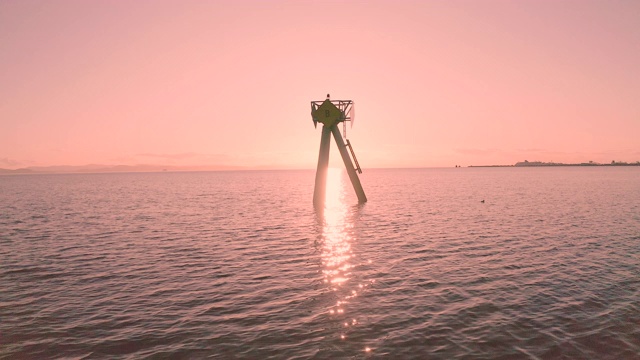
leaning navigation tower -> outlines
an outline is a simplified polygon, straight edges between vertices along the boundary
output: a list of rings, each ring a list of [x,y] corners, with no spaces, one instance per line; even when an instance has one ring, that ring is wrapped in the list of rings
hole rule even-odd
[[[311,113],[313,122],[316,127],[318,122],[323,124],[317,169],[315,181],[314,195],[313,202],[316,207],[324,206],[326,190],[326,180],[329,160],[330,140],[332,133],[339,150],[349,177],[360,203],[365,203],[367,199],[357,174],[362,172],[354,153],[353,149],[349,140],[344,141],[338,126],[342,122],[346,135],[346,122],[349,121],[353,126],[354,114],[354,103],[350,100],[331,100],[328,93],[327,98],[323,101],[311,101]]]

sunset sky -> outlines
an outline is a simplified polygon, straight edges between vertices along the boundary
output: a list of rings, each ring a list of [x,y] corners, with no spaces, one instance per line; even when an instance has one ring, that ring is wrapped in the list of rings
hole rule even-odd
[[[398,1],[55,1],[4,0],[0,2],[0,169],[30,166],[102,164],[227,165],[255,168],[315,168],[321,131],[313,128],[309,102],[326,98],[355,100],[357,112],[355,126],[346,131],[363,168],[509,164],[519,161],[598,162],[640,161],[640,0]],[[334,143],[332,161],[339,161]]]

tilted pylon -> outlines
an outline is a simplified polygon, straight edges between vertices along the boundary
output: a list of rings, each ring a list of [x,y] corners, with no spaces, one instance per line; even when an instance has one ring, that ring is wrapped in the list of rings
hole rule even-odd
[[[314,190],[314,206],[319,207],[324,206],[326,194],[326,179],[328,170],[330,143],[330,138],[332,133],[336,142],[350,179],[360,203],[365,203],[367,199],[358,176],[357,171],[361,173],[360,166],[355,167],[347,150],[347,145],[357,165],[358,163],[349,140],[346,145],[338,128],[339,123],[353,120],[350,115],[353,110],[353,101],[349,100],[331,100],[329,93],[324,101],[311,101],[311,107],[312,111],[311,113],[314,126],[319,122],[323,124],[320,146]]]

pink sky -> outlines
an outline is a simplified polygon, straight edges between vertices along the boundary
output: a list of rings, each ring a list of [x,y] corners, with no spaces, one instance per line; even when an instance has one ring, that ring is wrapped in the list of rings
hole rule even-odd
[[[322,100],[329,91],[334,99],[351,99],[357,103],[357,121],[348,134],[363,168],[511,164],[517,161],[600,162],[640,160],[640,0],[513,1],[143,1],[41,1],[7,0],[0,2],[0,168],[14,168],[37,165],[129,164],[212,165],[315,169],[320,136],[309,115],[311,100]]]

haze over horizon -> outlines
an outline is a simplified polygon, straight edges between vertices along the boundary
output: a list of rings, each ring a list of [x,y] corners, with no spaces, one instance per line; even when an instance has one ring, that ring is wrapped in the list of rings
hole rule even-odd
[[[127,2],[63,0],[59,1],[0,1],[0,168],[12,169],[33,166],[104,164],[109,165],[160,164],[170,166],[237,166],[253,168],[315,168],[321,132],[311,122],[309,101],[322,99],[330,92],[333,99],[354,99],[357,111],[355,126],[346,131],[363,168],[509,164],[524,160],[572,163],[640,160],[640,70],[640,2],[636,1],[399,1],[312,2],[308,1],[145,1]],[[338,155],[333,144],[332,164],[339,164]]]

